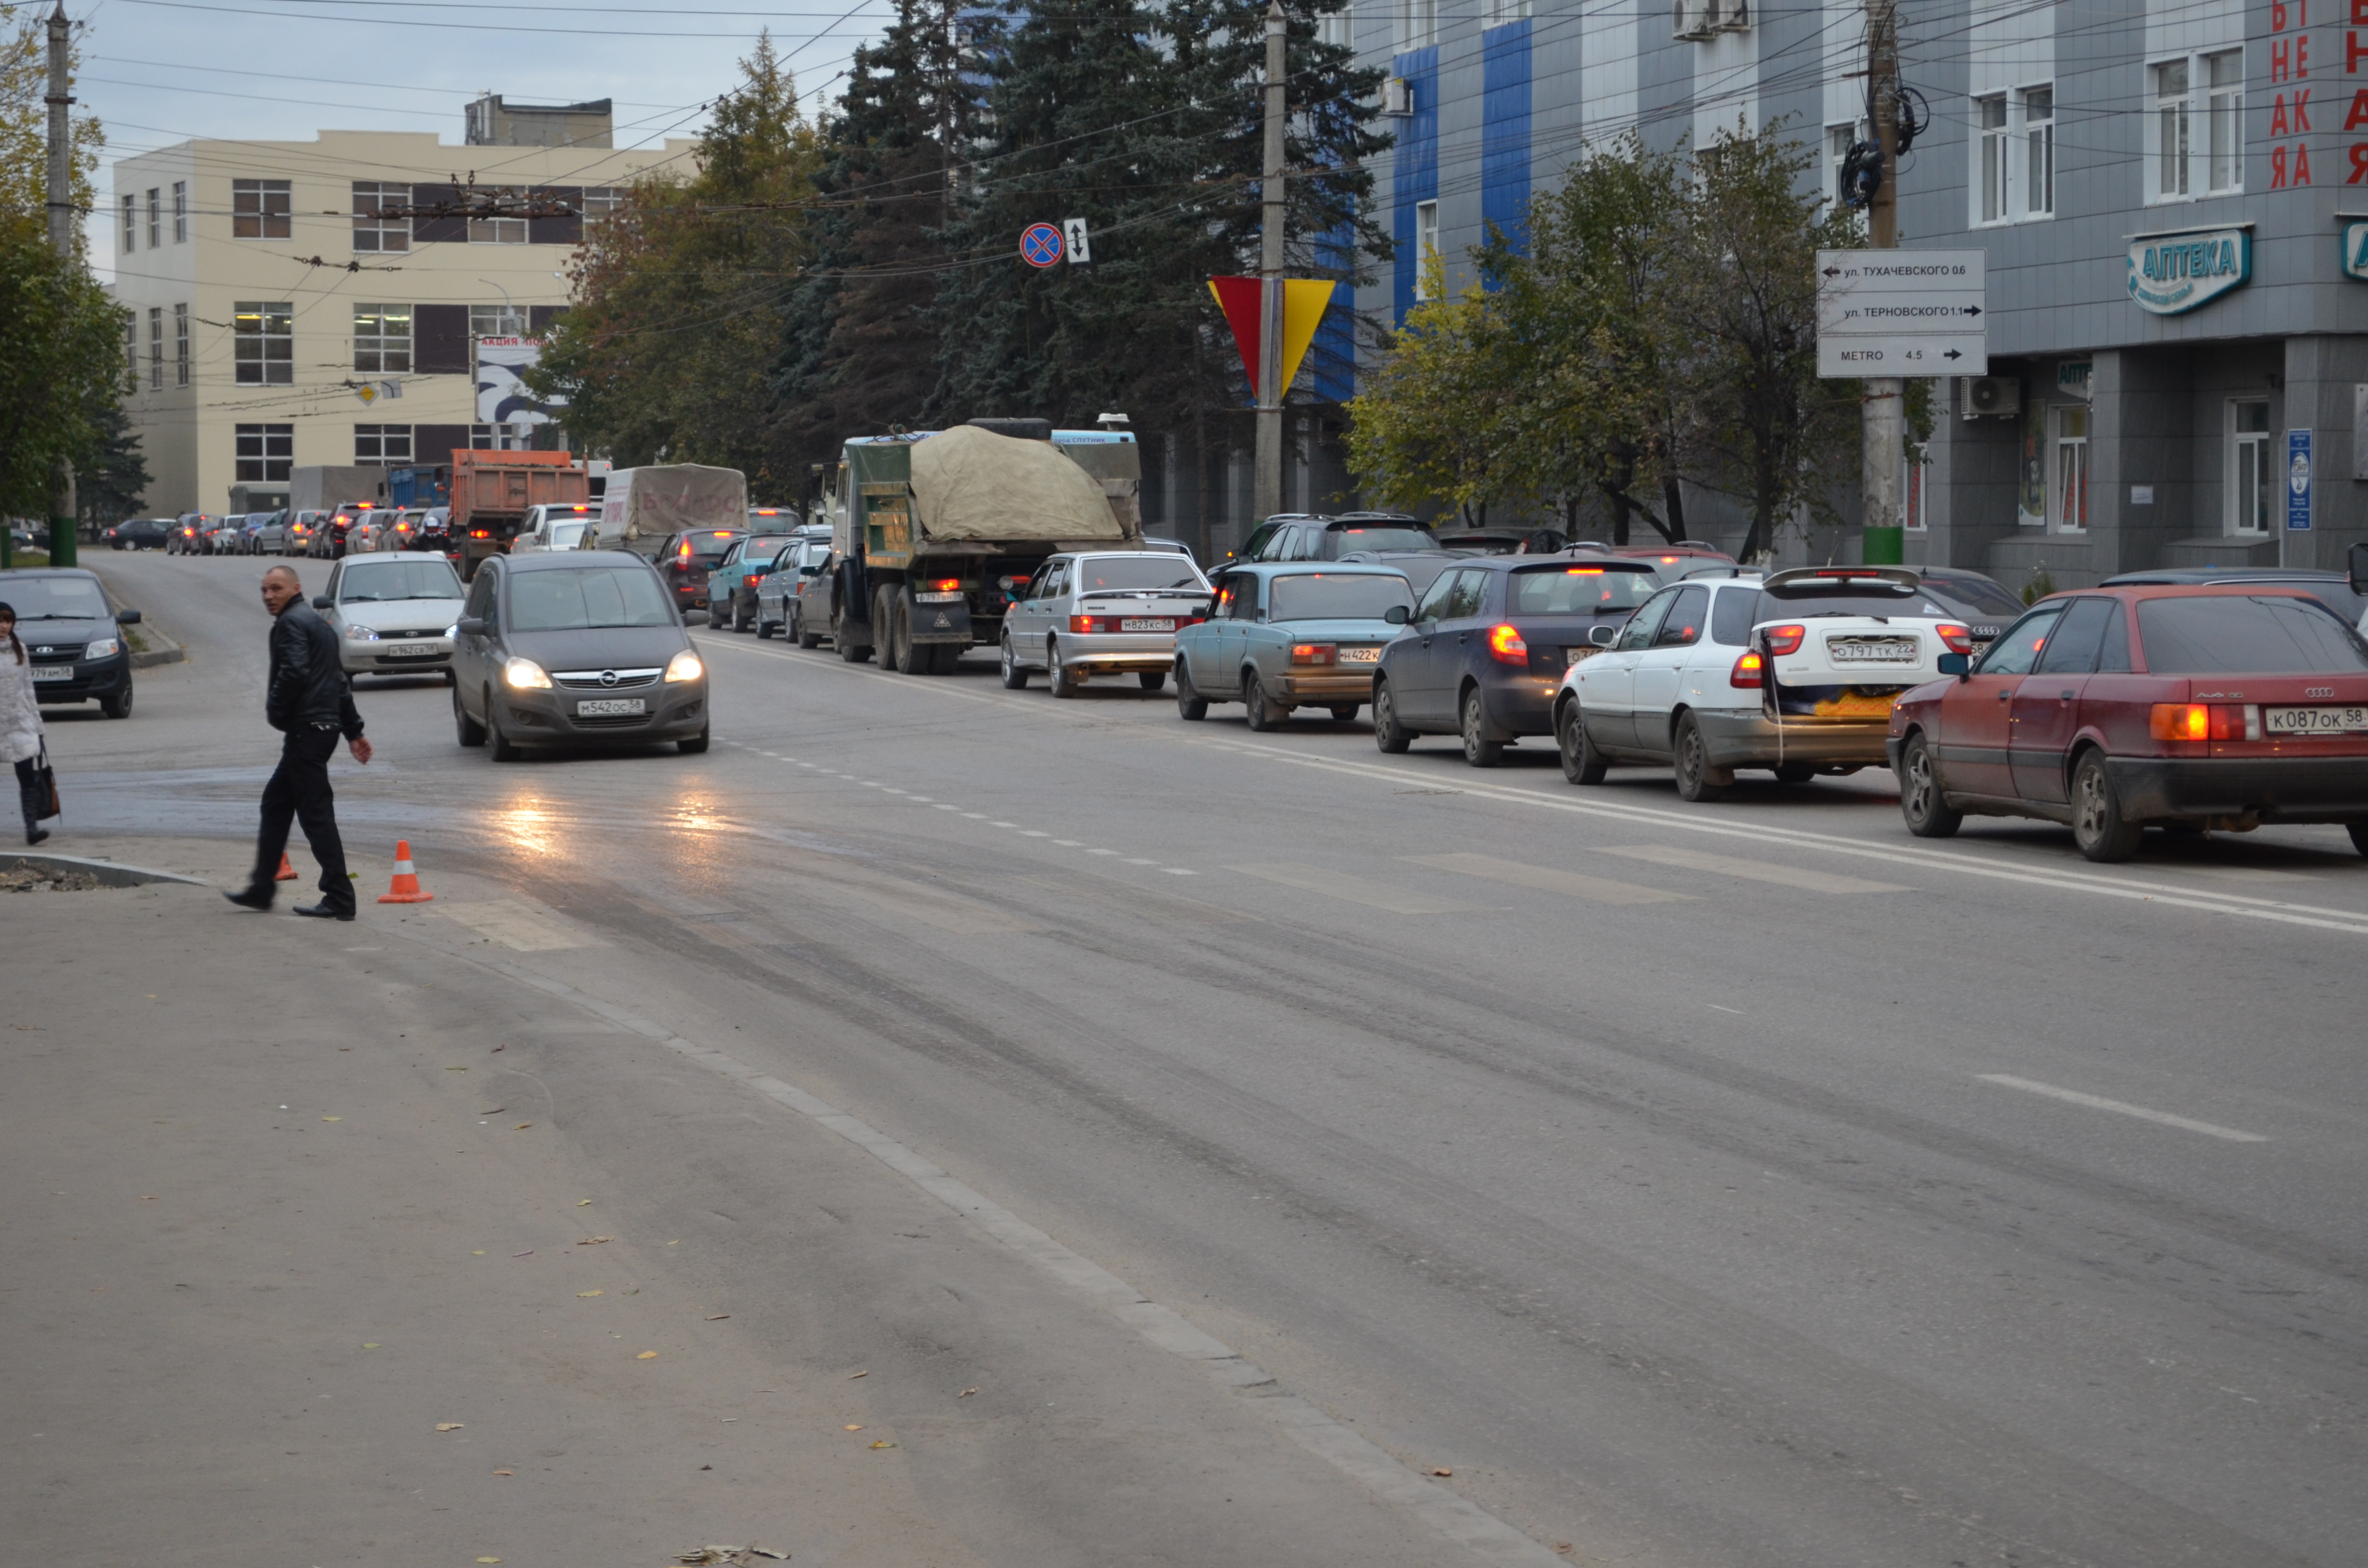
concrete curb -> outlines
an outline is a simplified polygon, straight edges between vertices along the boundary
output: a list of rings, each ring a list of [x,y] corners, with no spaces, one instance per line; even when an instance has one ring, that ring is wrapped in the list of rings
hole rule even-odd
[[[184,647],[164,631],[143,610],[142,620],[134,627],[122,629],[128,641],[136,631],[140,641],[148,644],[146,648],[136,648],[130,654],[131,665],[135,669],[154,667],[186,661],[187,655]],[[94,562],[85,562],[89,569],[105,578],[107,574]],[[120,597],[120,588],[110,580],[108,587]]]
[[[88,873],[107,887],[130,887],[156,882],[173,882],[201,886],[211,885],[199,879],[165,871],[67,855],[18,851],[0,851],[0,870],[28,869]]]

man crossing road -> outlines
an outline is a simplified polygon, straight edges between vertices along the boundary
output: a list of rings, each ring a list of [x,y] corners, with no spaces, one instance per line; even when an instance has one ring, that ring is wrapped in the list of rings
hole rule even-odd
[[[367,766],[373,754],[344,672],[334,630],[305,603],[295,570],[279,564],[267,571],[261,582],[262,601],[276,619],[270,633],[267,720],[284,735],[281,757],[263,793],[256,868],[247,889],[224,894],[231,902],[256,911],[268,910],[273,901],[277,869],[287,844],[291,820],[301,822],[322,873],[320,903],[296,908],[298,915],[351,921],[356,915],[357,896],[347,872],[327,767],[342,733],[356,761]]]

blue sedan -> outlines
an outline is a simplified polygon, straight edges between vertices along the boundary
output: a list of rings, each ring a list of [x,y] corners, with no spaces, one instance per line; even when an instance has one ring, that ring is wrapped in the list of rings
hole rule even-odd
[[[1296,707],[1325,707],[1336,721],[1350,721],[1370,699],[1383,647],[1397,636],[1414,598],[1405,574],[1384,567],[1335,562],[1237,562],[1215,577],[1216,599],[1209,619],[1178,631],[1176,642],[1175,671],[1179,715],[1188,722],[1203,720],[1212,702],[1243,702],[1251,730],[1267,731],[1281,725]]]

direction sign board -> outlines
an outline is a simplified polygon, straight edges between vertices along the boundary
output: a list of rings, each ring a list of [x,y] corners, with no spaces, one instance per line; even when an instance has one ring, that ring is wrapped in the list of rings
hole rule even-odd
[[[1061,261],[1064,252],[1064,239],[1060,230],[1048,223],[1040,222],[1031,225],[1023,231],[1020,240],[1021,257],[1030,266],[1041,269],[1050,267]]]
[[[1961,250],[1822,250],[1817,253],[1818,374],[1829,378],[1987,375],[1986,253],[1979,249]]]

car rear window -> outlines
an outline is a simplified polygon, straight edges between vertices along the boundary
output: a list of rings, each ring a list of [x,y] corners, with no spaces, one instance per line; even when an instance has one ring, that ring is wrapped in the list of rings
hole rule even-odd
[[[1380,619],[1392,606],[1413,607],[1413,597],[1405,578],[1380,574],[1319,573],[1277,576],[1269,583],[1270,619]]]
[[[1145,552],[1138,556],[1099,556],[1084,558],[1074,563],[1075,587],[1077,593],[1156,591],[1166,589],[1205,590],[1206,583],[1189,559],[1164,552]]]
[[[340,576],[338,600],[344,603],[462,598],[464,591],[451,567],[442,561],[396,561],[347,565]]]
[[[710,563],[720,561],[740,536],[729,533],[720,534],[703,531],[685,535],[683,541],[694,560]]]
[[[1986,617],[2009,621],[2021,615],[2026,607],[2001,585],[1986,578],[1952,575],[1928,578],[1924,585],[1933,593]]]
[[[770,558],[794,540],[794,536],[787,534],[753,536],[743,552],[743,559],[753,560],[760,556]]]
[[[518,572],[511,577],[509,622],[513,631],[531,631],[669,625],[675,619],[664,589],[655,576],[643,568],[587,567],[580,569]]]
[[[1755,621],[1825,617],[1905,616],[1958,619],[1964,612],[1918,591],[1873,585],[1861,588],[1816,587],[1803,593],[1762,589]]]
[[[2230,595],[2146,599],[2139,604],[2138,619],[2146,664],[2151,673],[2178,675],[2349,673],[2368,672],[2368,643],[2315,597]]]
[[[1510,613],[1520,615],[1623,613],[1640,607],[1658,585],[1654,573],[1643,568],[1557,565],[1515,569],[1510,595]]]
[[[1437,551],[1442,547],[1429,530],[1414,526],[1387,524],[1342,524],[1332,526],[1328,530],[1338,541],[1338,551],[1408,550]]]

